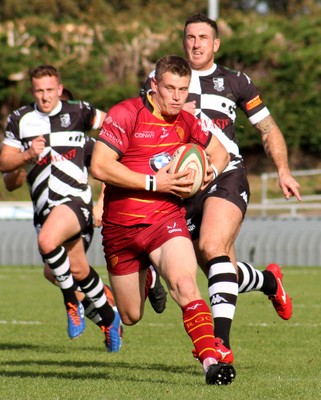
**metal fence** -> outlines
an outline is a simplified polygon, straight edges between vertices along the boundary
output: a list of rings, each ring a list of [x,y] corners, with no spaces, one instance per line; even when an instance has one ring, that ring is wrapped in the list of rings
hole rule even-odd
[[[268,191],[269,182],[278,178],[277,173],[263,173],[261,176],[261,203],[257,204],[249,204],[249,211],[255,211],[259,212],[260,216],[267,216],[270,212],[274,212],[278,214],[282,213],[282,214],[286,213],[292,217],[308,213],[321,216],[321,194],[306,195],[302,195],[302,202],[298,202],[297,199],[293,198],[286,201],[284,197],[274,198],[269,198]],[[319,179],[320,189],[321,191],[321,169],[311,169],[309,170],[300,170],[292,171],[292,175],[296,177],[306,177],[317,176]]]
[[[282,198],[274,199],[268,198],[268,181],[277,178],[277,173],[266,173],[261,175],[262,188],[260,204],[250,204],[247,215],[235,244],[238,261],[250,262],[257,266],[263,266],[271,262],[275,262],[282,265],[301,266],[321,266],[321,195],[302,196],[302,203],[295,200],[286,201]],[[31,202],[0,202],[0,265],[42,265],[42,260],[38,253],[36,235],[32,223],[33,211]],[[94,236],[93,242],[88,252],[89,262],[93,265],[105,265],[101,241],[101,232],[97,229]],[[293,176],[309,176],[316,175],[321,177],[321,169],[293,171]]]
[[[321,218],[304,218],[246,218],[236,241],[236,252],[238,261],[245,261],[263,267],[272,262],[292,266],[321,266]],[[36,234],[31,220],[0,220],[0,265],[41,265],[42,261],[38,252]],[[101,234],[99,228],[95,232],[92,244],[87,254],[90,264],[98,266],[105,265],[101,241]]]

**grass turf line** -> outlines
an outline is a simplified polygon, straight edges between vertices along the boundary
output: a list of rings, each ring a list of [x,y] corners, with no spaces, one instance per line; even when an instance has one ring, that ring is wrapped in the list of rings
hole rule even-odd
[[[320,347],[321,328],[320,309],[320,292],[321,268],[284,268],[284,284],[294,301],[294,314],[290,321],[283,321],[278,317],[271,304],[262,293],[243,294],[239,296],[231,339],[235,356],[236,379],[230,386],[222,387],[206,386],[200,364],[192,358],[192,345],[184,330],[181,319],[181,312],[170,298],[166,311],[161,315],[157,315],[147,302],[143,320],[135,327],[125,327],[123,348],[116,354],[106,353],[103,343],[103,336],[97,327],[89,321],[85,332],[79,339],[72,341],[68,338],[66,330],[66,319],[61,293],[43,278],[41,267],[0,267],[0,291],[1,299],[0,322],[0,399],[5,400],[27,399],[38,400],[83,400],[180,400],[184,399],[253,400],[283,400],[320,399],[321,388]],[[203,295],[207,300],[206,281],[200,272],[198,278]],[[107,274],[104,268],[98,268],[99,273],[106,279]]]

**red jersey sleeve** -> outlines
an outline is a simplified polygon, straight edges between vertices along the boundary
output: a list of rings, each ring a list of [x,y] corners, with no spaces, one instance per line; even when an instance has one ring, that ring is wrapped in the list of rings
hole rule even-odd
[[[103,123],[99,136],[97,140],[103,142],[114,150],[122,157],[128,148],[130,143],[130,138],[135,126],[137,115],[137,108],[133,102],[126,100],[112,107],[107,114]]]

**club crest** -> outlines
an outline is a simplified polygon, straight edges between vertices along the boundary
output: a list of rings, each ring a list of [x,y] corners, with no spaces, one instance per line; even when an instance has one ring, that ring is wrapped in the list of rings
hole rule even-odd
[[[223,91],[224,89],[224,78],[213,78],[214,88],[216,90],[219,92]]]
[[[61,126],[64,128],[66,128],[70,126],[71,124],[70,114],[68,113],[66,114],[64,114],[60,115]]]

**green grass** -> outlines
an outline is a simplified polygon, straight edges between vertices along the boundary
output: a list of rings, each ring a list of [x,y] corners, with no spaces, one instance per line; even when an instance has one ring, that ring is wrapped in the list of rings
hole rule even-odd
[[[294,300],[294,315],[290,321],[284,321],[279,318],[268,300],[260,293],[243,294],[239,297],[236,315],[232,331],[232,340],[237,376],[232,385],[223,387],[206,386],[200,364],[191,357],[192,344],[183,329],[180,309],[170,299],[166,311],[161,315],[155,314],[148,303],[143,321],[133,327],[126,327],[121,352],[117,354],[108,354],[104,348],[102,335],[96,326],[89,321],[82,337],[75,341],[69,341],[66,331],[66,320],[60,292],[44,280],[41,267],[0,267],[0,293],[1,299],[0,322],[0,400],[24,399],[45,400],[186,400],[208,399],[225,400],[256,400],[263,399],[316,400],[321,398],[321,361],[320,340],[321,336],[320,295],[321,268],[285,268],[285,285]],[[199,274],[200,287],[206,297],[206,280]],[[98,268],[99,272],[106,278],[105,268]]]

